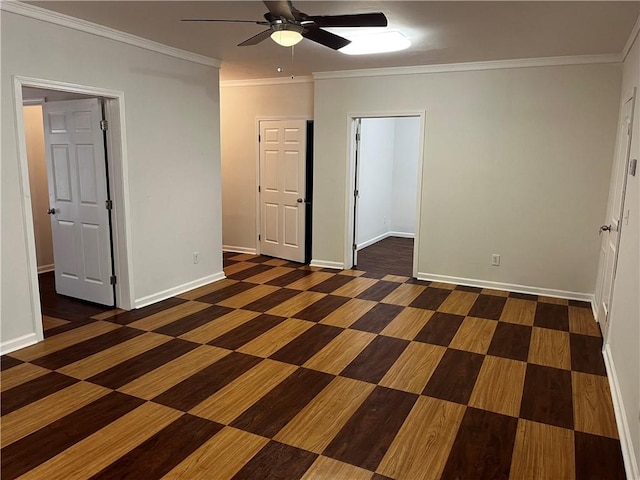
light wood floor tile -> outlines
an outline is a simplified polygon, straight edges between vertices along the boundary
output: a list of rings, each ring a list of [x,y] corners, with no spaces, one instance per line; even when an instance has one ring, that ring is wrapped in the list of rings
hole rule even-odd
[[[343,377],[337,377],[319,394],[274,437],[275,440],[316,453],[321,453],[331,441],[375,387],[371,384]]]
[[[539,302],[554,304],[563,305],[568,305],[568,300],[554,297],[539,296],[538,299]]]
[[[23,363],[1,373],[0,376],[0,391],[4,392],[9,389],[44,375],[50,372],[50,370],[28,363]]]
[[[296,366],[266,359],[253,368],[214,394],[192,409],[189,413],[224,424],[229,424],[243,412],[275,387],[296,370]]]
[[[118,314],[124,313],[126,311],[118,308],[110,310],[91,316],[92,319],[99,320],[106,320],[111,318]]]
[[[382,279],[382,280],[387,281],[399,283],[403,283],[407,281],[411,277],[395,275],[388,274],[390,275],[385,275]]]
[[[294,269],[285,267],[276,267],[261,273],[248,278],[243,281],[251,283],[263,284],[288,273],[294,271]],[[266,265],[269,262],[265,262]]]
[[[202,345],[172,361],[138,378],[118,389],[118,391],[141,398],[150,400],[201,370],[219,360],[230,353],[232,351],[206,345]]]
[[[537,302],[528,300],[512,298],[508,298],[506,302],[499,321],[501,321],[523,325],[533,326],[534,321]]]
[[[321,320],[320,323],[345,328],[347,328],[375,306],[378,302],[356,299],[352,299],[347,302]]]
[[[121,326],[110,322],[97,321],[54,336],[32,346],[12,352],[11,356],[24,361],[30,361],[35,359],[98,336],[122,327]]]
[[[508,297],[509,296],[509,292],[501,290],[489,289],[486,288],[482,289],[481,294],[488,295],[504,297]]]
[[[298,290],[306,290],[332,277],[333,274],[325,272],[320,272],[318,271],[304,277],[287,285],[286,288]]]
[[[607,377],[573,371],[572,376],[574,419],[574,430],[619,439],[609,384]]]
[[[429,287],[442,289],[449,290],[454,290],[458,286],[457,285],[449,283],[439,282],[430,282]]]
[[[192,330],[178,337],[191,341],[201,343],[207,343],[216,338],[245,323],[260,315],[260,313],[243,310],[236,310],[218,318],[214,321],[208,323]]]
[[[313,326],[316,323],[295,319],[287,319],[270,330],[238,349],[237,351],[265,358],[269,356]]]
[[[76,444],[29,472],[21,478],[39,480],[43,479],[54,480],[65,480],[89,478],[178,418],[181,412],[153,403],[145,403],[87,438]]]
[[[417,308],[407,307],[398,315],[382,330],[381,334],[388,336],[410,340],[414,339],[415,337],[427,323],[434,313],[433,311]]]
[[[341,287],[337,289],[332,293],[335,295],[349,297],[353,298],[356,297],[376,283],[377,283],[377,280],[372,278],[366,278],[358,277],[349,282]]]
[[[534,327],[532,330],[528,361],[531,363],[569,370],[571,369],[570,342],[570,334],[567,332],[550,329]]]
[[[220,280],[189,291],[179,295],[178,297],[189,300],[195,300],[203,296],[234,284],[239,282],[235,280],[225,278],[225,279]]]
[[[250,253],[249,253],[240,253],[228,259],[231,260],[235,262],[245,262],[254,258],[258,255]],[[250,264],[255,265],[255,262]]]
[[[215,476],[215,480],[229,480],[257,453],[267,444],[269,440],[254,434],[230,427],[225,427],[205,443],[193,453],[162,478],[166,480],[212,480]]]
[[[421,343],[416,342],[412,342],[403,352],[379,383],[384,386],[414,393],[420,394],[423,390],[445,352],[446,348],[444,347]]]
[[[299,294],[273,308],[265,313],[286,317],[290,317],[324,297],[327,295],[323,293],[303,291]]]
[[[424,291],[426,287],[412,284],[401,284],[381,301],[381,303],[385,303],[404,306],[408,306],[412,302]]]
[[[357,270],[343,270],[337,273],[343,275],[345,275],[355,277],[359,277],[365,274],[366,273],[365,271]]]
[[[285,265],[290,262],[287,261],[289,260],[285,260],[276,258],[273,258],[265,262],[263,262],[263,265],[278,267]],[[289,269],[292,270],[294,269]]]
[[[60,368],[58,372],[83,380],[147,351],[171,340],[168,336],[148,332],[83,359]]]
[[[212,305],[203,302],[189,301],[170,308],[128,324],[130,327],[148,331],[151,331],[173,322],[179,319],[198,312]]]
[[[578,307],[568,306],[569,320],[569,324],[570,332],[574,333],[600,337],[601,335],[600,329],[598,323],[596,322],[590,309]]]
[[[326,480],[330,479],[337,480],[369,480],[372,476],[372,472],[325,456],[319,456],[309,469],[305,473],[301,480]]]
[[[555,426],[520,419],[518,423],[510,474],[510,480],[537,479],[575,479],[575,467],[574,436],[573,431]]]
[[[486,355],[468,405],[514,417],[519,417],[527,363],[508,359]]]
[[[11,413],[2,417],[0,421],[2,432],[0,439],[0,449],[42,428],[109,393],[109,389],[85,382],[79,382]]]
[[[472,317],[466,317],[459,328],[450,345],[451,348],[473,352],[477,353],[486,354],[491,342],[497,323],[498,322],[494,321]]]
[[[416,480],[431,479],[440,479],[449,454],[466,408],[461,405],[429,397],[420,396],[376,471],[391,478]]]
[[[59,326],[64,325],[69,323],[69,321],[49,316],[45,315],[42,316],[43,326],[44,330],[48,330]]]
[[[327,345],[304,364],[304,367],[313,369],[336,375],[340,373],[353,359],[357,357],[360,353],[377,335],[371,333],[353,330],[346,330],[342,332]]]
[[[438,307],[438,311],[460,315],[467,315],[471,309],[477,298],[478,294],[456,290],[450,293],[443,303]]]
[[[240,263],[235,263],[231,265],[224,267],[224,271],[225,275],[229,276],[255,266],[259,264],[251,262],[238,262]]]
[[[217,303],[219,305],[234,308],[240,308],[268,295],[278,290],[278,287],[266,285],[259,285],[255,287]]]

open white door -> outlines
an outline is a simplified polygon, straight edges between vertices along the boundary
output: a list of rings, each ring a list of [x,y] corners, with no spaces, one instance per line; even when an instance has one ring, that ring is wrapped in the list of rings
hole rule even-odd
[[[609,316],[611,309],[611,300],[613,296],[613,287],[615,278],[621,230],[623,226],[625,214],[624,200],[628,175],[635,93],[626,101],[622,108],[618,133],[617,149],[615,154],[612,177],[613,186],[608,207],[605,225],[600,227],[602,238],[600,258],[600,279],[596,293],[596,300],[598,320],[605,339],[609,326]]]
[[[111,282],[112,262],[105,154],[104,137],[101,127],[102,113],[98,99],[87,99],[44,103],[43,110],[50,207],[52,227],[56,293],[109,306],[114,305],[114,294]]]
[[[261,216],[259,241],[261,254],[303,263],[305,259],[306,161],[306,120],[301,120],[260,121],[260,204]]]

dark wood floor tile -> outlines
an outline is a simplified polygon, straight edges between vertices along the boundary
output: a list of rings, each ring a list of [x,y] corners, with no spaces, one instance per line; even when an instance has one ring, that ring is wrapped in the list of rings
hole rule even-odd
[[[378,383],[393,365],[408,345],[411,342],[401,339],[383,336],[377,336],[339,375],[372,383]]]
[[[627,478],[625,473],[623,457],[619,440],[576,431],[574,432],[575,446],[576,480],[623,480]]]
[[[139,399],[117,392],[113,392],[40,429],[2,449],[1,463],[2,479],[13,479],[25,473],[51,458],[143,404],[144,400]]]
[[[270,356],[271,359],[295,365],[301,365],[303,364],[321,350],[343,331],[342,328],[326,325],[318,324],[310,328]]]
[[[274,441],[270,441],[267,445],[254,456],[233,478],[233,480],[295,480],[300,479],[313,463],[319,455]]]
[[[574,427],[571,372],[566,370],[532,364],[528,364],[526,374],[520,413],[519,417],[539,422],[571,429]]]
[[[419,280],[415,278],[411,278],[404,283],[417,285],[424,286],[428,286],[432,283],[430,281],[420,280]]]
[[[432,287],[428,287],[409,305],[410,307],[427,309],[430,310],[436,310],[441,305],[451,292],[451,290],[436,288]]]
[[[107,467],[92,477],[93,480],[143,479],[147,480],[160,479],[224,427],[220,424],[187,414],[185,414],[179,418]]]
[[[59,369],[64,366],[75,362],[134,338],[144,333],[143,331],[127,327],[122,327],[82,342],[75,344],[63,349],[33,360],[31,363],[53,370]]]
[[[448,347],[464,320],[464,316],[444,313],[440,312],[436,312],[416,336],[413,340],[426,343]]]
[[[257,265],[231,274],[227,277],[234,280],[244,280],[253,276],[269,271],[272,267],[268,265],[256,264]]]
[[[570,333],[571,370],[605,376],[607,375],[602,352],[602,338],[592,336]]]
[[[385,271],[380,271],[366,270],[364,274],[361,275],[361,278],[381,279],[387,275],[388,273]],[[363,270],[363,269],[356,266],[355,265],[354,269],[359,270]]]
[[[492,295],[479,295],[468,314],[470,316],[495,320],[499,320],[506,302],[506,298]]]
[[[143,375],[183,355],[199,346],[198,344],[179,339],[173,339],[108,369],[88,379],[91,382],[115,390]]]
[[[78,320],[70,321],[68,323],[51,328],[45,330],[45,338],[50,338],[65,332],[70,331],[85,325],[96,322],[97,321],[91,318],[87,318]]]
[[[3,416],[65,388],[73,384],[78,382],[78,380],[56,372],[51,372],[4,391],[0,397],[0,411]]]
[[[8,369],[18,365],[25,362],[18,359],[11,357],[7,355],[4,355],[0,357],[0,371],[4,371]]]
[[[569,326],[568,307],[564,305],[537,302],[536,311],[534,319],[534,326],[565,331],[569,331]]]
[[[186,412],[249,370],[262,361],[260,358],[236,352],[233,352],[176,385],[153,399],[153,401]]]
[[[213,305],[200,311],[187,316],[159,328],[155,332],[176,337],[177,337],[231,312],[232,308],[217,305]]]
[[[286,318],[267,314],[263,314],[239,326],[225,334],[209,342],[208,344],[231,350],[235,350],[266,332],[282,322]]]
[[[383,281],[381,280],[376,283],[357,296],[358,299],[376,301],[380,301],[383,299],[394,290],[401,284],[395,282]]]
[[[575,300],[569,300],[568,303],[569,306],[578,307],[589,309],[593,308],[592,307],[590,302]]]
[[[357,257],[357,269],[369,272],[382,272],[380,273],[404,276],[412,276],[413,270],[413,258],[414,240],[410,238],[392,237],[388,237],[384,239],[360,250]]]
[[[267,282],[265,284],[281,287],[285,287],[290,284],[305,277],[315,272],[308,270],[296,269]]]
[[[508,479],[511,465],[514,444],[518,421],[516,418],[474,408],[468,407],[463,418],[442,475],[442,479],[462,479],[487,480]]]
[[[246,262],[259,263],[263,263],[274,259],[274,257],[267,256],[263,255],[257,255],[253,257],[246,260],[245,259]]]
[[[537,301],[539,296],[535,295],[522,293],[514,292],[510,292],[509,295],[510,298],[514,298],[519,299]]]
[[[292,316],[296,318],[316,322],[320,321],[344,304],[348,302],[351,298],[331,295],[327,295]]]
[[[85,319],[113,308],[87,302],[62,295],[57,294],[55,290],[55,275],[53,271],[44,273],[38,275],[38,279],[42,314],[58,318],[62,318],[72,322]]]
[[[476,293],[480,294],[481,293],[483,289],[481,288],[469,286],[459,285],[457,286],[456,286],[455,290],[458,290],[472,293]]]
[[[269,438],[275,435],[294,417],[322,390],[330,383],[335,376],[313,370],[300,368],[288,377],[232,422],[231,426]]]
[[[379,333],[399,314],[404,310],[404,307],[396,305],[386,304],[377,304],[354,323],[349,328],[375,333]]]
[[[331,293],[341,287],[353,280],[354,277],[343,275],[335,275],[310,288],[309,287],[309,291],[324,293]],[[335,270],[331,272],[331,273],[335,273]]]
[[[378,386],[367,398],[325,449],[323,455],[370,470],[375,471],[415,403],[418,395]]]
[[[108,319],[111,322],[117,323],[122,325],[126,325],[138,320],[186,302],[186,299],[175,297],[171,297],[171,298],[137,309],[118,313]]]
[[[443,356],[437,367],[423,391],[424,395],[466,405],[472,393],[485,356],[474,353],[460,350],[448,349]]]
[[[392,478],[382,475],[378,473],[375,473],[371,478],[370,480],[393,480]]]
[[[301,293],[300,290],[282,288],[272,293],[265,296],[241,308],[245,310],[255,311],[263,313],[280,304],[292,298]]]
[[[504,322],[499,322],[497,326],[487,353],[490,355],[508,358],[523,361],[527,361],[528,357],[532,327],[524,325],[515,324]]]
[[[256,287],[256,285],[251,283],[243,282],[238,282],[210,293],[198,298],[197,301],[215,304],[222,301]]]

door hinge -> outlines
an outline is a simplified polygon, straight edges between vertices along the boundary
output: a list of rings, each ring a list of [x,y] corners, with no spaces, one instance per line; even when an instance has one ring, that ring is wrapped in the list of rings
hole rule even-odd
[[[112,210],[113,208],[113,204],[112,200],[106,200],[105,203],[105,208],[108,210]]]
[[[261,191],[261,187],[259,184],[258,189],[259,194]]]
[[[354,196],[355,198],[359,198],[359,191],[357,188],[354,192]]]
[[[360,142],[361,138],[361,134],[360,133],[356,133],[356,142]]]
[[[352,246],[353,251],[356,251],[357,250],[357,246],[358,245],[354,244]]]
[[[100,120],[100,129],[103,131],[107,131],[108,129],[108,121],[106,120]]]
[[[261,135],[258,135],[258,141],[261,142]]]
[[[110,276],[110,283],[111,285],[115,285],[117,282],[117,277],[115,275],[111,275],[113,276]]]
[[[261,235],[259,233],[258,237],[258,240],[261,241]]]

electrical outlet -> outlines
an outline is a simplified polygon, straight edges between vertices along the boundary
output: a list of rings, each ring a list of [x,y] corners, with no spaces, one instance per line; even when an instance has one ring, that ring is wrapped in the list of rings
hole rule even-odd
[[[494,266],[499,266],[500,264],[500,254],[492,254],[491,265]]]
[[[193,252],[193,262],[194,264],[198,264],[199,262],[199,252]]]

